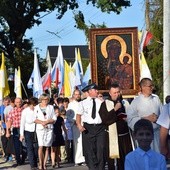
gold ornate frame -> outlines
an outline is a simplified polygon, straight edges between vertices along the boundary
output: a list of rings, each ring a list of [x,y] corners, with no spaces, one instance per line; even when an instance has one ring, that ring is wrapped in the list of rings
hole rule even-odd
[[[122,88],[122,93],[124,97],[134,97],[138,93],[139,89],[138,85],[139,79],[139,68],[138,45],[138,32],[137,27],[129,27],[127,28],[114,28],[94,29],[90,29],[90,50],[91,72],[92,82],[96,82],[98,84],[100,92],[108,92],[108,83],[118,82]]]

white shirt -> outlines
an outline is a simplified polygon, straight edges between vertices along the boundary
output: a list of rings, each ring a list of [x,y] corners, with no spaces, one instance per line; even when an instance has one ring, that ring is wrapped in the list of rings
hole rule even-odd
[[[15,107],[13,107],[10,105],[9,105],[5,107],[4,111],[4,115],[8,115],[8,113]]]
[[[49,119],[53,119],[55,122],[57,119],[57,117],[55,113],[54,108],[52,105],[47,105],[46,110],[46,116],[43,115],[43,113],[40,108],[38,104],[37,106],[35,106],[34,112],[35,114],[34,121],[37,119],[44,121]],[[39,124],[37,124],[36,129],[44,129],[43,125]],[[47,125],[48,129],[53,129],[53,124],[49,124]]]
[[[68,106],[66,114],[68,121],[68,123],[69,121],[71,125],[74,125],[76,120],[76,115],[78,112],[79,106],[79,102],[75,100],[71,101],[68,105]]]
[[[167,129],[170,129],[170,103],[168,104],[163,105],[161,109],[161,113],[157,121],[157,125],[158,124]],[[170,134],[170,131],[169,132]]]
[[[20,129],[20,135],[23,136],[24,136],[24,129],[25,131],[34,132],[35,130],[35,125],[34,120],[35,114],[33,110],[31,109],[29,108],[31,107],[29,107],[25,108],[22,112],[21,118]]]
[[[100,99],[96,98],[95,97],[96,107],[96,115],[95,119],[92,118],[92,114],[93,100],[91,97],[87,97],[87,98],[80,102],[79,101],[78,114],[79,114],[83,116],[83,122],[90,124],[101,124],[102,122],[101,117],[100,119],[99,111],[102,101]]]
[[[147,116],[153,113],[154,113],[158,116],[160,115],[160,111],[161,103],[159,97],[155,95],[151,95],[148,97],[146,97],[142,94],[141,94],[133,100],[127,110],[127,119],[129,127],[133,130],[134,124],[143,117]],[[159,127],[156,123],[153,123],[153,128],[155,129]]]

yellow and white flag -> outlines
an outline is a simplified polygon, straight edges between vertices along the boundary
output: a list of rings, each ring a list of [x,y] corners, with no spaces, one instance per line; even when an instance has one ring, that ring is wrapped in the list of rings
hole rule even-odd
[[[143,78],[148,78],[152,80],[151,72],[150,71],[145,58],[143,52],[141,52],[140,57],[140,80]]]
[[[150,78],[152,81],[152,78],[150,70],[148,66],[145,58],[143,52],[143,45],[141,46],[140,44],[139,50],[140,54],[139,52],[139,58],[140,72],[140,80],[143,78]],[[147,37],[143,35],[142,36],[142,32],[138,32],[139,45],[140,43],[141,45],[144,40],[143,39]]]
[[[70,83],[69,74],[71,70],[71,69],[67,62],[66,61],[65,59],[64,61],[64,93],[65,95],[63,96],[67,97],[71,97],[71,87]]]
[[[80,74],[83,75],[83,69],[81,57],[80,50],[78,47],[77,54],[77,60],[79,64],[80,69],[79,67],[80,71]]]
[[[2,101],[4,97],[8,96],[10,93],[8,82],[7,77],[7,75],[5,63],[5,57],[3,52],[2,54],[2,59],[0,71],[0,100]]]
[[[20,68],[19,66],[17,71],[17,69],[15,69],[15,73],[14,86],[14,91],[16,95],[16,97],[22,98],[22,94],[21,81],[21,73]]]

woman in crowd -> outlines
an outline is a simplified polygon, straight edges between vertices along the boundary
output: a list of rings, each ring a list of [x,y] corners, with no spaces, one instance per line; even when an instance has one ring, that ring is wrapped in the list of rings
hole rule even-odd
[[[63,97],[63,105],[65,110],[67,111],[68,106],[69,102],[69,98],[65,97],[64,99]]]
[[[52,144],[51,153],[52,167],[55,168],[56,162],[55,164],[55,160],[57,160],[57,166],[60,167],[60,164],[59,163],[61,159],[60,158],[60,146],[64,146],[65,144],[65,143],[62,133],[62,128],[65,133],[66,137],[67,140],[67,132],[65,127],[64,120],[60,115],[60,110],[58,106],[55,106],[54,109],[57,117],[57,121],[55,122],[53,131],[54,135],[54,140]]]
[[[15,161],[15,153],[13,141],[13,136],[11,133],[11,136],[4,141],[1,142],[4,143],[5,143],[5,149],[6,147],[5,151],[6,151],[8,155],[12,155],[12,160],[14,159]],[[11,97],[10,99],[10,103],[9,105],[5,107],[4,112],[4,116],[5,124],[7,124],[7,120],[9,112],[12,111],[15,106],[15,97]],[[9,161],[11,158],[11,156],[9,156]],[[12,132],[12,127],[11,130]]]
[[[28,157],[30,164],[32,170],[37,169],[37,159],[38,155],[37,151],[38,151],[37,145],[35,145],[35,128],[34,117],[35,113],[34,112],[34,108],[38,103],[38,99],[33,97],[29,99],[28,103],[28,107],[25,108],[22,112],[21,118],[20,131],[20,141],[23,142],[24,138],[27,147],[27,151]]]
[[[6,116],[5,112],[6,108],[8,108],[10,105],[11,101],[10,97],[6,96],[8,97],[6,97],[3,99],[3,103],[0,107],[0,120],[1,132],[1,136],[0,136],[2,144],[2,151],[4,151],[5,161],[11,161],[12,159],[11,154],[14,154],[15,153],[13,143],[13,139],[12,137],[8,138],[6,138]]]
[[[50,100],[50,98],[48,94],[42,94],[39,99],[39,101],[40,103],[36,106],[34,110],[35,114],[35,121],[34,121],[36,124],[36,131],[38,142],[38,146],[39,146],[38,150],[39,164],[39,169],[46,169],[46,163],[48,158],[49,148],[50,147],[51,147],[53,140],[53,125],[55,122],[57,118],[55,114],[53,106],[48,104]],[[44,150],[45,152],[45,153],[43,152]]]

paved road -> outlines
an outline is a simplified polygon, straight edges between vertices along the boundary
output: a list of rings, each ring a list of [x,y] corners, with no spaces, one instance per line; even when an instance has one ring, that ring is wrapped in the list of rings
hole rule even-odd
[[[0,158],[0,170],[30,170],[30,166],[28,162],[27,161],[25,165],[20,166],[13,168],[15,167],[11,167],[16,163],[12,161],[10,162],[4,162],[3,158]],[[55,168],[55,169],[66,170],[87,170],[89,169],[85,166],[81,166],[75,167],[74,164],[63,163],[62,165],[61,163],[61,168]],[[170,170],[170,159],[167,164],[167,169]],[[52,168],[48,163],[47,169],[49,170],[53,170],[54,168]]]
[[[0,170],[29,170],[31,169],[29,164],[27,161],[25,165],[15,167],[14,169],[13,165],[16,163],[12,161],[10,162],[4,162],[3,158],[0,158]],[[62,165],[61,163],[61,168],[56,168],[54,169],[67,170],[87,170],[89,169],[85,166],[81,166],[75,167],[74,164],[63,163]],[[47,168],[48,170],[52,170],[55,168],[52,168],[48,163]]]

